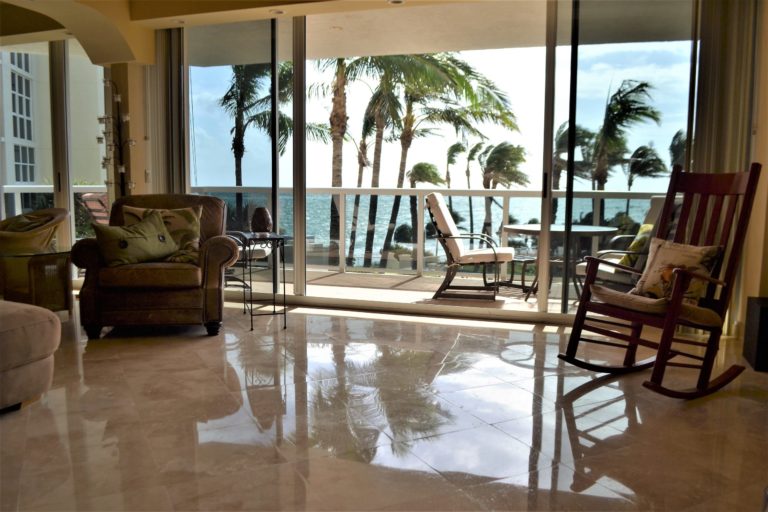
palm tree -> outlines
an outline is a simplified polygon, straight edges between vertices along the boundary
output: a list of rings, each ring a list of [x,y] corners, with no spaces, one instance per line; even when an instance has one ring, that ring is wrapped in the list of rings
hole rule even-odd
[[[429,183],[435,185],[447,183],[440,175],[437,168],[434,164],[423,162],[419,162],[413,166],[411,170],[407,173],[411,189],[416,188],[417,183]],[[418,208],[416,195],[410,195],[410,208],[412,232],[412,240],[416,241],[417,231]]]
[[[591,172],[592,166],[591,155],[595,137],[595,133],[577,124],[575,138],[575,148],[581,149],[582,159],[574,161],[574,177],[578,179],[590,180],[591,176]],[[556,133],[553,153],[552,172],[552,183],[551,188],[559,191],[562,174],[567,168],[568,134],[569,122],[565,121],[559,127]],[[554,200],[552,206],[552,222],[556,219],[558,208],[558,201]]]
[[[404,112],[400,136],[401,154],[397,187],[402,188],[405,176],[407,156],[414,139],[431,134],[430,126],[445,124],[452,126],[457,133],[484,137],[473,125],[479,122],[493,122],[514,131],[518,129],[507,98],[492,81],[479,74],[468,64],[449,53],[417,56],[423,59],[421,68],[417,74],[403,74]],[[386,255],[390,248],[399,212],[401,196],[397,195],[394,199],[388,227],[384,242],[382,267],[386,267]]]
[[[671,166],[679,165],[685,168],[685,156],[687,141],[686,131],[682,130],[678,130],[673,137],[669,147],[669,151],[671,162]]]
[[[447,188],[450,189],[451,185],[450,166],[456,163],[457,156],[466,151],[466,147],[462,142],[457,142],[448,147],[446,158],[446,176],[445,180]],[[452,196],[448,195],[449,209],[453,213]]]
[[[660,124],[661,115],[659,111],[647,103],[651,98],[649,91],[653,87],[647,82],[632,80],[624,80],[615,93],[611,95],[606,104],[602,126],[596,135],[593,155],[594,167],[592,178],[593,184],[593,189],[603,190],[613,167],[622,163],[626,149],[626,130],[632,125],[640,122],[653,121]]]
[[[343,142],[346,134],[348,117],[346,107],[346,89],[349,83],[363,77],[381,77],[384,69],[389,66],[385,57],[375,56],[365,56],[349,59],[345,58],[325,59],[318,62],[321,70],[333,69],[334,77],[331,89],[332,99],[332,106],[329,118],[332,146],[332,187],[341,187],[343,163],[342,156]],[[336,199],[332,198],[330,209],[331,219],[329,237],[331,241],[338,240],[340,235],[339,214]],[[402,65],[404,71],[409,65]]]
[[[231,147],[235,160],[235,187],[242,187],[242,159],[245,151],[244,138],[252,116],[261,87],[265,78],[269,77],[271,67],[267,64],[232,65],[232,77],[229,89],[219,101],[220,106],[234,119],[234,126],[231,131],[232,135],[232,142]],[[243,196],[239,191],[236,195],[236,206],[235,221],[240,228],[244,225]]]
[[[653,178],[660,177],[668,174],[668,169],[654,148],[652,142],[647,145],[641,145],[633,152],[629,160],[627,175],[627,185],[628,191],[630,191],[636,178],[640,177]]]
[[[240,188],[243,182],[242,177],[242,159],[245,152],[245,133],[251,125],[270,135],[272,130],[271,93],[271,69],[269,64],[232,65],[232,77],[230,87],[223,97],[219,100],[219,104],[234,118],[235,124],[231,131],[233,137],[231,146],[235,159],[235,185]],[[278,68],[278,99],[281,104],[287,104],[292,100],[293,90],[292,82],[293,74],[293,64],[285,61]],[[278,149],[281,155],[285,152],[289,140],[293,132],[292,117],[281,111],[278,117]],[[308,123],[306,127],[307,137],[312,140],[328,141],[328,128],[314,123]],[[235,221],[238,227],[243,227],[246,222],[242,194],[238,192],[236,196]]]
[[[347,72],[347,61],[344,57],[320,62],[331,63],[335,66],[332,88],[332,108],[329,119],[332,147],[332,187],[342,187],[342,169],[343,143],[347,128],[348,117],[346,110],[346,89],[348,81]],[[338,240],[340,235],[339,216],[337,196],[332,196],[330,207],[330,230],[329,237],[331,241]],[[332,263],[333,259],[332,255],[329,263]]]
[[[484,145],[484,142],[478,142],[469,150],[467,158],[466,174],[467,182],[467,188],[471,189],[470,174],[470,165],[477,157]],[[468,199],[469,201],[469,207],[470,233],[474,233],[474,223],[473,200],[471,194]],[[473,248],[474,244],[474,239],[470,238],[470,248]]]
[[[371,164],[368,158],[368,137],[372,134],[374,125],[373,120],[370,116],[366,116],[363,122],[362,132],[360,142],[357,148],[358,172],[357,186],[358,190],[362,187],[364,171],[367,166],[368,168]],[[359,211],[359,207],[361,198],[360,194],[355,195],[350,234],[350,240],[347,259],[347,265],[354,265],[354,253],[356,241]]]
[[[385,131],[400,120],[400,104],[394,90],[394,82],[391,69],[386,68],[383,73],[378,86],[369,102],[365,116],[372,116],[375,131],[371,186],[373,188],[378,188],[381,166],[381,157]],[[378,195],[372,194],[370,199],[364,258],[364,267],[371,267],[372,258],[376,219],[378,207]]]
[[[483,188],[488,189],[495,189],[500,185],[507,188],[512,184],[527,185],[529,180],[526,174],[519,170],[519,165],[525,161],[525,152],[524,147],[505,142],[495,145],[488,146],[481,154],[479,158],[483,172]],[[485,197],[485,217],[482,232],[488,236],[492,236],[492,223],[491,206],[494,198],[489,195]]]
[[[575,147],[581,149],[582,155],[582,160],[574,160],[574,178],[583,179],[591,179],[591,160],[590,155],[596,134],[590,130],[576,124]],[[568,134],[569,122],[567,121],[560,125],[555,136],[555,145],[553,153],[552,178],[552,190],[559,190],[562,173],[567,169]]]
[[[653,178],[664,176],[669,172],[666,166],[651,143],[639,146],[632,154],[629,160],[627,168],[625,172],[627,177],[627,190],[630,192],[636,178],[640,177]],[[629,199],[626,200],[626,214],[629,215]]]

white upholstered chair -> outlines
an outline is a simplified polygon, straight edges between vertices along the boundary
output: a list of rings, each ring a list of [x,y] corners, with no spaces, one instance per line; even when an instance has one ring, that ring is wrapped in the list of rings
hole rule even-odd
[[[447,259],[446,277],[432,298],[470,298],[495,299],[499,284],[499,277],[501,265],[511,262],[514,257],[514,249],[510,247],[498,247],[494,240],[486,234],[474,233],[463,233],[459,232],[442,195],[438,193],[431,193],[426,196],[426,207],[436,231],[438,240],[445,251]],[[461,267],[467,265],[483,265],[483,285],[451,285],[452,281]],[[478,239],[487,246],[479,249],[466,249],[464,242],[469,239]],[[493,280],[488,279],[488,265],[493,266]],[[491,293],[466,293],[462,291],[489,292]],[[463,290],[457,293],[451,290]]]

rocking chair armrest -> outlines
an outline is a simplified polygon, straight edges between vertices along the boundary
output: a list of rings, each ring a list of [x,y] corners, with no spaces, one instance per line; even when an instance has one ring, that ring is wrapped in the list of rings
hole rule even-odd
[[[621,250],[608,249],[604,250],[601,250],[596,253],[597,258],[602,259],[607,256],[612,255],[634,255],[638,256],[642,255],[646,255],[649,253],[645,252],[632,251],[626,250]]]
[[[594,264],[601,265],[607,265],[621,270],[630,273],[639,275],[643,272],[631,267],[623,265],[607,260],[592,256],[587,256],[585,259],[589,267],[592,261],[597,262]]]
[[[715,284],[721,286],[725,286],[728,284],[726,282],[711,277],[711,276],[697,272],[695,272],[682,268],[675,268],[672,273],[679,274],[685,274],[691,278],[706,281],[710,283]]]

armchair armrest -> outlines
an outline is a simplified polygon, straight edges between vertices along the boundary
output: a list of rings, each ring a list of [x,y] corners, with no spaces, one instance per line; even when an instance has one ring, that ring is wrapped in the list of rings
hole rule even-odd
[[[205,240],[201,246],[200,251],[200,263],[203,273],[203,286],[206,288],[220,288],[222,279],[223,270],[235,263],[238,257],[238,249],[237,244],[231,237],[224,235],[218,235]]]

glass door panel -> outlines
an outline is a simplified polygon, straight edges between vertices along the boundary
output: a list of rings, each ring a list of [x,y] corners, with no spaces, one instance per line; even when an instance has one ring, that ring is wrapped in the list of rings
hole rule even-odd
[[[605,2],[594,0],[582,0],[573,4],[578,11],[578,43],[575,100],[574,161],[564,182],[553,179],[553,188],[572,186],[573,198],[570,220],[565,217],[567,208],[564,199],[557,199],[550,240],[554,253],[562,256],[564,263],[551,271],[557,284],[559,274],[569,278],[559,280],[559,289],[553,284],[552,295],[562,297],[561,312],[568,312],[579,292],[580,261],[583,257],[604,249],[625,249],[643,223],[654,221],[647,218],[652,195],[665,194],[671,165],[684,157],[691,69],[692,0],[677,0],[670,2]],[[566,107],[570,91],[558,87],[555,123],[556,133],[565,134],[569,117]],[[558,49],[557,75],[569,76],[569,60],[558,58],[569,53],[564,45]],[[566,164],[567,144],[556,138],[555,147],[560,148],[554,158],[561,166]],[[569,221],[573,225],[567,249],[563,247],[564,237],[556,231]],[[570,26],[563,25],[561,34],[570,34]]]
[[[445,275],[446,256],[423,209],[425,195],[433,191],[442,192],[460,231],[486,234],[498,245],[514,245],[522,259],[536,253],[535,241],[508,235],[503,225],[540,222],[545,61],[546,2],[456,2],[449,5],[404,5],[354,12],[307,17],[308,124],[307,153],[307,237],[308,295],[415,304],[431,298]],[[526,303],[520,290],[522,263],[503,269],[504,280],[513,277],[516,288],[506,288],[504,305],[529,310],[536,296]],[[456,281],[479,284],[482,280],[482,266],[466,267]],[[467,249],[486,246],[480,239],[464,240]],[[536,267],[526,267],[529,283]]]
[[[112,163],[107,159],[109,138],[107,133],[112,129],[113,121],[105,117],[105,93],[104,70],[101,66],[93,65],[82,47],[76,40],[68,40],[68,65],[70,132],[70,179],[72,186],[74,212],[73,219],[76,239],[94,236],[91,222],[105,222],[105,212],[109,207],[105,182],[107,178],[107,167]]]
[[[0,85],[2,120],[0,126],[0,160],[2,167],[0,182],[2,189],[0,219],[39,209],[53,207],[53,176],[52,161],[49,53],[47,42],[0,47]]]

